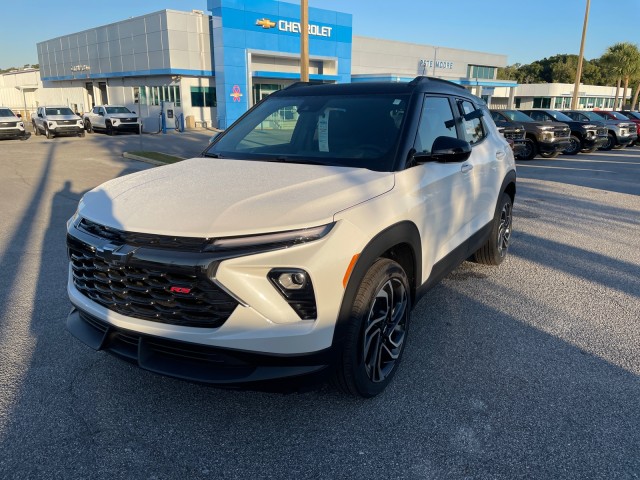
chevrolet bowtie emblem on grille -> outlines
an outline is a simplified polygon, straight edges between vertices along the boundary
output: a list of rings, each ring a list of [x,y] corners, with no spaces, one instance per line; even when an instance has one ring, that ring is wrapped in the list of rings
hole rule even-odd
[[[256,21],[256,25],[260,26],[264,29],[268,29],[276,27],[276,23],[268,19],[264,18],[263,18]]]
[[[119,245],[108,244],[95,249],[96,256],[108,262],[124,263],[129,256],[132,252],[132,250],[126,251],[121,251],[123,246]]]

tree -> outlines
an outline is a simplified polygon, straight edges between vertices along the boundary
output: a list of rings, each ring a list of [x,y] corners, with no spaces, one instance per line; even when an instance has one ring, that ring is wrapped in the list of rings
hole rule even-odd
[[[624,88],[622,98],[622,104],[626,103],[626,95],[630,79],[640,72],[640,51],[637,45],[629,42],[619,42],[609,47],[605,53],[601,58],[605,65],[616,78],[617,83],[614,104],[614,109],[618,108],[619,89],[622,82],[624,82]]]

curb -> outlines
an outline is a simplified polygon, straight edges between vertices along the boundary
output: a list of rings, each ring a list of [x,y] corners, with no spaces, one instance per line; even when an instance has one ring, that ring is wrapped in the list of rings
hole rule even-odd
[[[169,165],[166,163],[144,157],[143,157],[128,153],[129,152],[123,152],[122,155],[123,158],[139,161],[150,164],[158,166],[160,166]],[[174,156],[178,158],[182,158],[184,161],[184,158],[173,155]]]

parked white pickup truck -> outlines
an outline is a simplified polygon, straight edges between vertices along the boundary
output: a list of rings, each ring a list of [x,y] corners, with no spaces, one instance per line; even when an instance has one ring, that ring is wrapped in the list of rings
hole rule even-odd
[[[0,138],[19,138],[25,141],[28,137],[25,130],[24,123],[21,118],[8,108],[4,107],[0,107]]]
[[[77,135],[83,137],[85,134],[82,119],[77,115],[67,106],[54,106],[50,107],[38,107],[36,113],[32,114],[32,124],[34,132],[36,136],[43,134],[49,139],[59,135]]]
[[[129,110],[127,107],[119,105],[102,105],[100,106],[95,106],[91,111],[84,114],[83,118],[85,130],[90,133],[94,131],[101,130],[105,131],[108,135],[112,135],[117,132],[124,131],[139,133],[142,127],[141,123],[135,112]]]

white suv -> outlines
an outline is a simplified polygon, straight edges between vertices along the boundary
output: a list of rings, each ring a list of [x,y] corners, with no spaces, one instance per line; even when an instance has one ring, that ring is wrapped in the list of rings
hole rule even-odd
[[[420,76],[410,83],[316,85],[298,84],[269,96],[216,138],[201,157],[115,179],[87,193],[68,224],[69,277],[68,292],[74,307],[66,323],[71,333],[95,349],[103,349],[159,373],[212,384],[246,383],[330,371],[335,384],[347,393],[367,397],[379,394],[394,377],[406,342],[411,308],[429,288],[469,256],[484,264],[499,264],[505,257],[510,238],[516,175],[513,155],[507,141],[499,134],[483,101],[456,84]]]
[[[87,132],[91,133],[98,130],[103,130],[109,135],[124,131],[136,133],[140,133],[142,126],[141,122],[135,111],[130,111],[127,107],[120,105],[101,105],[93,107],[91,111],[87,112],[83,116],[84,127]]]

